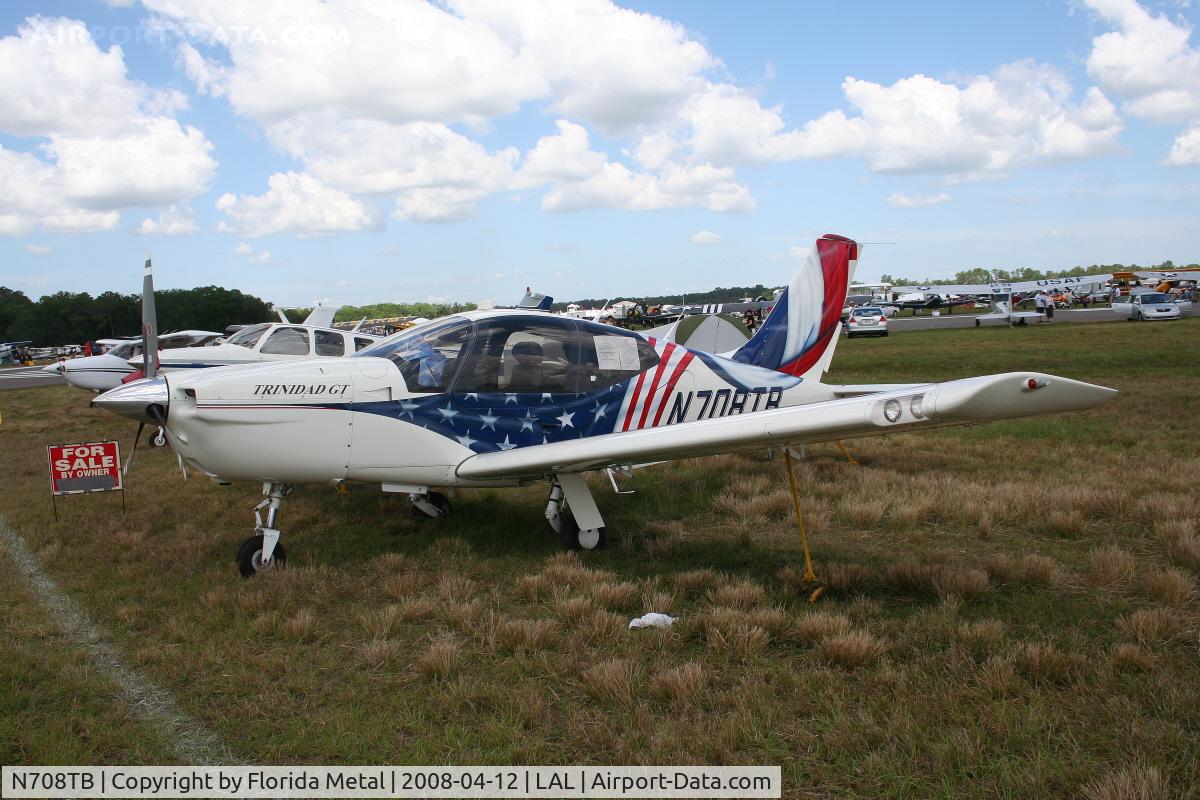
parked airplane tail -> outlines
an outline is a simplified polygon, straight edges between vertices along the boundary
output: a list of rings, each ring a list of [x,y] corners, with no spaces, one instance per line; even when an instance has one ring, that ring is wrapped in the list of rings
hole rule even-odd
[[[818,240],[760,328],[750,340],[732,355],[734,360],[817,381],[828,368],[837,343],[841,315],[861,247],[853,240],[827,233]]]

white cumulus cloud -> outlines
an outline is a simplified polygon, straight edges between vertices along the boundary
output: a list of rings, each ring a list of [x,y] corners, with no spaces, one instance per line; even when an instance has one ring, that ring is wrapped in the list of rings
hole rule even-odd
[[[1086,5],[1103,21],[1117,29],[1095,37],[1087,61],[1088,74],[1106,90],[1123,100],[1125,109],[1132,115],[1160,123],[1191,123],[1190,127],[1178,136],[1165,160],[1170,165],[1196,164],[1196,127],[1200,122],[1200,50],[1191,44],[1191,30],[1186,24],[1173,22],[1164,15],[1155,16],[1135,0],[1085,0]]]
[[[171,204],[203,192],[216,170],[209,142],[200,130],[180,124],[172,115],[187,104],[183,94],[151,88],[128,79],[121,47],[100,50],[83,22],[62,18],[31,17],[18,27],[16,35],[0,38],[0,131],[43,140],[37,148],[44,156],[0,148],[0,233],[21,233],[38,226],[46,230],[76,232],[110,229],[118,225],[121,208]]]
[[[717,244],[721,242],[722,238],[719,234],[706,230],[702,230],[695,233],[690,237],[690,241],[695,244],[708,245]]]
[[[894,193],[885,198],[889,206],[900,208],[910,208],[937,205],[948,203],[953,199],[946,193],[941,193],[930,195]]]
[[[268,192],[256,196],[227,193],[217,199],[216,208],[228,217],[218,225],[222,231],[250,237],[281,233],[295,233],[305,236],[327,235],[340,232],[379,229],[382,223],[378,209],[339,190],[326,186],[311,176],[303,173],[289,172],[272,174],[268,181]]]
[[[184,206],[178,206],[172,205],[163,211],[157,219],[145,218],[133,232],[140,235],[157,235],[174,236],[189,235],[199,233],[200,229],[195,222],[191,208]]]
[[[25,247],[26,251],[31,254],[37,256],[42,256],[47,255],[52,252],[52,247],[49,245],[37,243],[28,243]]]
[[[956,84],[917,74],[887,86],[850,77],[843,82],[843,92],[859,114],[850,117],[838,109],[808,123],[795,143],[805,157],[858,156],[865,158],[873,171],[884,173],[930,173],[962,178],[1001,174],[1011,169],[1038,163],[1093,156],[1113,150],[1123,124],[1112,105],[1097,88],[1090,88],[1079,103],[1073,102],[1071,84],[1057,68],[1027,60],[1001,66],[993,74],[976,76]]]

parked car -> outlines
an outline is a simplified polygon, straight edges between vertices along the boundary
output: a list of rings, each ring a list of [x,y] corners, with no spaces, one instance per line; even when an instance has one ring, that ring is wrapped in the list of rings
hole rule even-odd
[[[882,308],[874,306],[866,306],[852,309],[849,314],[845,324],[848,338],[852,338],[858,335],[873,336],[888,336],[888,320]]]
[[[1155,292],[1145,292],[1113,304],[1113,308],[1116,313],[1124,315],[1131,321],[1173,320],[1181,318],[1181,309],[1171,296],[1163,293]]]

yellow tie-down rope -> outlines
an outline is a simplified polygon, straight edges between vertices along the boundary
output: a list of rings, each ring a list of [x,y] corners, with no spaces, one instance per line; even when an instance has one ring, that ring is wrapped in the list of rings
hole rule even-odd
[[[785,447],[784,451],[786,468],[788,475],[797,525],[801,539],[805,569],[803,579],[806,584],[820,584],[814,572],[809,548],[806,528],[800,504],[798,489],[793,469],[792,457],[789,447]],[[824,585],[817,585],[809,597],[809,602],[815,602],[825,590]]]

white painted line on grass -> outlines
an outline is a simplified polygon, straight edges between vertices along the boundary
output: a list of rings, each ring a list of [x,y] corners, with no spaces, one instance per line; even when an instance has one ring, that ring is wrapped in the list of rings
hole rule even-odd
[[[139,673],[126,662],[103,629],[91,621],[81,608],[65,594],[45,572],[22,538],[0,517],[0,541],[18,576],[73,644],[86,651],[91,658],[118,686],[123,697],[135,714],[155,727],[167,745],[185,762],[197,765],[225,765],[237,763],[229,750],[218,737],[194,719],[179,710],[169,693]]]

